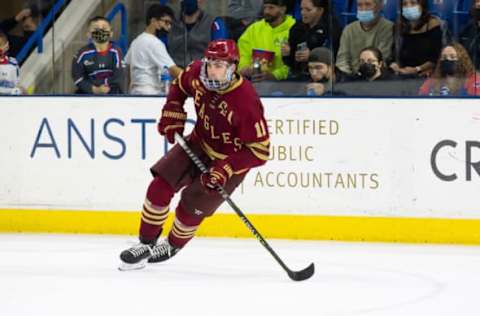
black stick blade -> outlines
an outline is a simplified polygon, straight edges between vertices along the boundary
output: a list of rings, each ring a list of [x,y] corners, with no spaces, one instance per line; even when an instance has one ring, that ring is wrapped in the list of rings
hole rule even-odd
[[[298,271],[288,271],[288,274],[291,279],[295,281],[302,281],[310,278],[314,273],[314,265],[312,262],[308,267],[302,270]]]

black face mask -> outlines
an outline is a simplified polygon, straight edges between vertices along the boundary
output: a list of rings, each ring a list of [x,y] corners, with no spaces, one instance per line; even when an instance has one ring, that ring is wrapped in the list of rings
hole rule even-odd
[[[109,31],[102,29],[95,29],[92,33],[91,35],[93,40],[94,41],[101,44],[104,43],[108,42],[110,39],[110,31]]]
[[[456,73],[457,67],[457,61],[451,60],[441,60],[440,63],[440,71],[442,76],[452,76]]]
[[[158,30],[157,29],[155,35],[157,36],[155,37],[162,38],[167,36],[169,32],[162,28]]]
[[[368,79],[374,76],[375,75],[377,70],[376,69],[375,65],[374,65],[370,63],[362,63],[359,68],[359,72],[362,78]]]

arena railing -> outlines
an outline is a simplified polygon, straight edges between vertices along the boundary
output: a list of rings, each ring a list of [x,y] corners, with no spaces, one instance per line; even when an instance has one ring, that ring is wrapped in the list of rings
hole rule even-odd
[[[106,16],[106,17],[110,22],[114,19],[116,15],[120,13],[121,15],[121,27],[120,36],[118,40],[118,44],[122,50],[122,53],[125,55],[127,51],[128,45],[128,31],[127,27],[128,27],[127,11],[125,5],[122,3],[117,3]]]

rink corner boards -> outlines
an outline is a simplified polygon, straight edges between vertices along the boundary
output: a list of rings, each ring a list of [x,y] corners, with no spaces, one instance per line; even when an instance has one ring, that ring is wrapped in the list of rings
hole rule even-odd
[[[317,240],[427,243],[480,244],[480,219],[451,219],[429,218],[330,216],[249,214],[248,217],[265,238]],[[68,233],[91,234],[116,234],[137,235],[140,217],[140,212],[82,211],[58,210],[30,210],[0,209],[0,232]],[[236,214],[218,213],[204,221],[196,236],[211,237],[230,237],[249,238],[253,236]],[[172,212],[166,224],[166,230],[171,226],[173,215]]]

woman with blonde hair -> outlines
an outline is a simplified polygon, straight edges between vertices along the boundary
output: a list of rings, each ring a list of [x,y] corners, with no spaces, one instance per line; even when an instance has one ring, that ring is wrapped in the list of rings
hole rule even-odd
[[[476,72],[473,63],[464,47],[455,41],[443,47],[438,61],[432,77],[424,82],[419,91],[419,95],[442,96],[480,96],[480,74]]]

